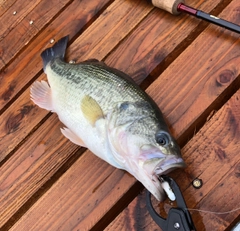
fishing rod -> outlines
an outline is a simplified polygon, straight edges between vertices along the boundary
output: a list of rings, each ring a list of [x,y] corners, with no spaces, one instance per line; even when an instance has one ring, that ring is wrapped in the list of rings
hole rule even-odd
[[[185,0],[146,0],[149,2],[153,4],[154,6],[169,12],[172,14],[176,15],[180,13],[180,12],[184,12],[201,19],[222,27],[240,34],[240,26],[231,22],[225,20],[196,9],[186,5],[184,1]]]

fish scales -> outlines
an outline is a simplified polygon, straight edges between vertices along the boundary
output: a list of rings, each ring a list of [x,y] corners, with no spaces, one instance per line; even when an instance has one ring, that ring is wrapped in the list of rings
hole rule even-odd
[[[94,96],[96,100],[100,103],[104,112],[107,112],[109,109],[109,105],[115,105],[120,102],[127,101],[133,102],[137,101],[146,100],[146,95],[139,91],[135,86],[129,85],[128,81],[124,79],[120,79],[119,77],[105,69],[102,65],[96,65],[84,63],[82,64],[71,64],[65,63],[59,59],[55,59],[50,65],[50,68],[52,72],[52,83],[64,86],[69,86],[69,90],[70,88],[72,93],[76,89],[81,90],[81,95],[88,94]],[[66,94],[65,89],[63,89],[63,93]],[[102,69],[98,68],[101,67]]]
[[[97,156],[117,168],[125,170],[131,174],[138,180],[160,201],[164,199],[164,192],[159,180],[159,176],[180,167],[185,167],[179,146],[173,136],[171,135],[160,110],[154,101],[142,90],[133,81],[128,75],[116,69],[109,67],[105,64],[96,60],[90,60],[77,64],[69,64],[64,61],[64,56],[68,41],[68,37],[64,37],[57,42],[54,46],[43,51],[41,55],[48,81],[34,82],[31,88],[31,98],[35,104],[42,108],[55,112],[66,127],[61,129],[62,134],[71,141],[76,144],[88,148]]]

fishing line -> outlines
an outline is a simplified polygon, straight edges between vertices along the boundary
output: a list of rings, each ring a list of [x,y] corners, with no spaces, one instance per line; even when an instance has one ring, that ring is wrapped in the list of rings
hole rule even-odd
[[[238,207],[238,208],[224,212],[217,212],[205,210],[198,209],[184,208],[185,210],[192,211],[196,211],[204,213],[218,214],[221,215],[232,213],[237,211],[240,210],[240,207]]]
[[[161,185],[163,188],[168,197],[171,201],[174,201],[176,198],[172,190],[172,189],[167,181],[163,181],[165,180],[160,176],[157,175],[158,178],[161,184]],[[208,210],[197,209],[189,208],[182,208],[185,210],[192,211],[196,211],[204,213],[215,214],[223,215],[226,214],[232,213],[240,210],[240,207],[239,206],[238,208],[231,210],[223,212],[216,212]],[[174,197],[172,197],[172,195],[173,193]],[[163,184],[166,183],[166,185]]]

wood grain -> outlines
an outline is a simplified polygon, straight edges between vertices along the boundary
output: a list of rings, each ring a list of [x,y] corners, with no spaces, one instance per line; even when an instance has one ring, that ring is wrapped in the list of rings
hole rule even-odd
[[[94,19],[105,5],[109,3],[109,0],[102,1],[99,3],[95,1],[90,3],[86,0],[81,1],[75,1],[67,8],[50,24],[37,36],[17,58],[6,68],[0,73],[0,81],[1,85],[0,92],[0,111],[8,104],[10,100],[17,96],[26,84],[27,86],[29,82],[36,75],[43,72],[42,69],[42,63],[40,55],[42,51],[45,47],[52,45],[49,40],[53,39],[56,41],[68,33],[70,35],[70,39],[78,34],[80,30]],[[81,9],[81,13],[79,13],[79,9]]]
[[[186,126],[191,124],[212,104],[221,102],[214,102],[218,96],[224,94],[224,90],[232,84],[235,78],[239,78],[239,45],[237,35],[222,29],[210,26],[186,50],[147,90],[147,91],[163,109],[173,132],[177,138],[186,131]],[[105,230],[116,230],[116,228],[123,230],[129,230],[129,226],[134,230],[153,230],[158,228],[149,216],[143,216],[138,205],[144,203],[145,197],[138,196],[120,216]],[[200,230],[224,230],[236,217],[238,213],[232,213],[232,219],[227,222],[225,216],[224,219],[220,219],[221,215],[217,216],[211,215],[211,221],[208,213],[200,215],[205,217],[203,222],[198,221],[199,215],[195,220]],[[190,182],[201,173],[197,172],[202,164],[202,157],[203,153],[198,157],[199,161],[196,160],[196,156],[192,154],[193,157],[189,163],[190,169],[185,176],[182,173],[180,182],[184,189],[189,186]],[[239,19],[237,16],[239,5],[238,1],[233,1],[220,16],[234,22],[239,23]],[[225,191],[219,191],[219,196],[221,200],[217,209],[213,210],[211,206],[202,209],[213,211],[222,211],[223,205],[228,204],[228,196],[232,199],[232,194],[228,191],[229,187],[222,187]],[[220,187],[215,184],[213,179],[205,188],[212,194],[211,199],[207,197],[205,203],[211,205],[216,204],[214,197],[216,188]],[[230,179],[232,174],[237,174],[235,169],[235,173],[227,172],[234,165],[238,166],[239,160],[235,158],[231,164],[227,165],[225,174],[228,174],[225,179],[224,174],[219,174],[219,178],[214,180],[218,183],[223,176],[225,186],[229,176]],[[225,126],[227,123],[229,127],[234,126],[231,119],[226,121],[218,117],[219,121],[219,126]],[[135,221],[144,219],[143,226],[139,227]],[[225,155],[218,147],[216,150],[220,157]],[[236,180],[229,183],[236,187],[240,187]],[[230,204],[225,211],[230,210],[235,208],[234,204]],[[217,166],[213,164],[211,170],[216,170],[221,166]],[[196,141],[200,145],[199,136],[196,136]],[[172,175],[176,178],[180,171]],[[190,198],[193,190],[186,196]],[[223,133],[223,137],[228,137],[228,135]],[[161,90],[157,86],[164,86]],[[208,154],[208,149],[203,152]],[[192,205],[195,206],[199,199]],[[132,214],[132,218],[129,218],[129,214]],[[235,147],[232,151],[236,153]],[[230,17],[229,12],[233,12]],[[186,60],[191,60],[191,62],[186,62]],[[224,97],[228,97],[226,92]],[[218,139],[223,139],[220,135]],[[190,152],[195,152],[196,148]],[[190,141],[187,145],[191,145]],[[212,146],[208,142],[207,145]],[[183,152],[185,156],[185,148]],[[233,201],[237,205],[237,201]],[[203,228],[206,224],[206,229]]]
[[[35,107],[31,101],[30,103],[29,91],[28,87],[25,92],[3,113],[2,117],[2,121],[0,124],[0,132],[2,139],[0,140],[1,146],[1,151],[0,160],[2,160],[18,145],[20,141],[24,139],[37,124],[46,116],[47,112],[43,110],[39,113],[39,108]],[[80,46],[81,51],[81,42],[79,46],[78,41],[82,41],[84,47],[87,42],[95,41],[91,38],[93,38],[97,41],[103,40],[102,34],[98,32],[105,29],[105,34],[111,34],[115,31],[119,31],[118,35],[125,35],[136,25],[135,14],[131,14],[129,12],[132,7],[127,0],[125,3],[121,1],[117,1],[107,9],[103,21],[103,17],[100,17],[93,25],[94,28],[99,28],[91,33],[90,34],[91,29],[86,31],[70,48],[71,52],[69,56],[76,54],[76,47]],[[123,19],[119,20],[122,22],[116,24],[113,29],[111,26],[106,27],[105,21],[114,21],[115,17],[115,14],[108,14],[115,9],[118,11],[125,12],[127,18],[129,18],[129,13],[131,17],[132,21],[129,21],[129,27],[123,27],[122,25]],[[98,59],[107,55],[110,51],[121,39],[121,37],[118,37],[113,40],[105,41],[106,48],[99,53],[96,53],[94,57]],[[3,93],[6,100],[9,100],[10,95],[14,92],[16,84],[15,77],[8,87],[8,92]],[[80,52],[82,59],[87,59],[91,57],[91,53],[87,52],[84,54]],[[94,43],[95,49],[101,50],[102,46],[102,43]],[[38,79],[44,79],[46,75],[42,74]],[[29,74],[27,79],[25,75],[22,77],[29,80],[32,76]],[[146,13],[141,11],[140,7],[138,13],[142,12],[143,18]],[[37,64],[37,68],[38,67],[40,60],[38,58]],[[29,109],[27,111],[23,109],[24,107]],[[29,69],[23,71],[26,73]],[[4,76],[7,81],[7,76]],[[31,120],[30,124],[27,122]],[[123,17],[124,13],[120,18]],[[108,47],[109,50],[105,49]],[[102,22],[101,24],[98,22]],[[94,24],[98,24],[97,26]],[[100,36],[98,39],[98,35]]]
[[[236,155],[240,146],[239,142],[240,134],[240,110],[239,108],[240,94],[239,90],[213,117],[188,143],[183,149],[183,156],[188,166],[184,171],[178,171],[171,174],[178,183],[182,191],[188,207],[213,212],[222,213],[239,208],[240,190],[239,192],[240,180],[239,172],[240,168],[240,156]],[[114,230],[158,230],[158,226],[154,222],[147,213],[146,204],[145,189],[144,193],[136,198],[105,230],[107,231]],[[231,213],[221,214],[216,214],[207,212],[191,211],[194,222],[196,226],[197,230],[225,230],[234,219],[239,215],[239,211],[235,211]],[[170,207],[169,201],[165,201],[165,204],[158,204],[157,200],[153,200],[156,211],[164,209],[168,211]],[[202,179],[203,183],[203,187],[199,189],[194,189],[191,183],[194,178]]]
[[[2,118],[0,122],[0,141],[1,145],[0,152],[0,160],[3,160],[29,133],[46,115],[47,111],[43,110],[39,110],[30,100],[29,88],[27,88],[25,92],[13,103],[7,109],[2,115]],[[22,68],[25,66],[21,66],[18,70],[13,72],[9,72],[10,79],[8,79],[8,75],[4,75],[5,83],[9,86],[1,89],[6,92],[2,93],[4,103],[8,102],[11,97],[17,89],[21,88],[21,84],[17,84],[23,79],[24,79],[23,83],[25,83],[31,79],[33,74],[38,71],[42,66],[42,62],[40,59],[40,53],[41,52],[37,51],[39,57],[33,60],[34,61],[29,60],[32,55],[34,55],[34,51],[29,58],[29,55],[25,61],[30,61],[29,68]],[[91,11],[97,7],[94,3],[88,8],[87,12]],[[85,18],[90,16],[89,15],[83,14],[83,18],[80,19],[84,22],[89,20]],[[73,7],[70,7],[68,13],[73,12]],[[38,78],[43,79],[46,77],[43,75]],[[16,75],[20,72],[21,75],[16,78]],[[47,27],[46,34],[49,29]],[[81,26],[85,25],[82,22]],[[75,4],[74,8],[77,9]],[[31,123],[28,122],[30,119]],[[82,7],[83,5],[79,5]],[[35,52],[36,55],[36,49]]]
[[[52,200],[47,197],[53,198],[55,194],[55,189],[52,190],[54,191],[49,192],[50,194],[45,197],[44,195],[43,200],[43,201],[35,206],[24,217],[19,226],[17,225],[15,226],[19,229],[22,230],[28,227],[24,225],[29,222],[31,223],[32,220],[42,220],[42,214],[46,214],[45,212],[43,213],[38,213],[36,212],[40,210],[39,205],[43,210],[44,206],[42,208],[41,204],[49,203],[46,201],[50,200]],[[84,217],[86,216],[82,211],[82,217],[74,218],[79,220],[78,221],[74,220],[75,221],[68,221],[64,223],[64,227],[66,227],[70,223],[74,223],[74,227],[77,227],[81,229],[79,230],[87,230],[91,228],[93,224],[94,224],[98,221],[97,220],[96,216],[92,216]],[[102,204],[102,208],[106,208],[103,206],[109,206],[109,201],[111,201],[115,204],[117,200],[116,198],[112,199],[111,195],[107,195],[109,200],[107,205]],[[98,213],[103,213],[107,211],[103,209],[99,210],[101,211],[95,212],[94,210],[93,214]],[[69,200],[72,196],[73,195],[69,195],[64,199],[62,197],[62,200]],[[74,169],[70,169],[71,174],[74,174],[75,168]],[[114,180],[112,180],[110,184],[114,186]],[[169,98],[166,97],[166,100],[171,100],[171,97]],[[56,229],[60,228],[58,227],[51,227],[51,228]],[[71,218],[70,216],[69,219],[74,219],[71,214]],[[44,227],[44,229],[50,228],[48,226]],[[99,194],[99,198],[102,198],[102,195]],[[191,115],[191,111],[189,111],[189,116]],[[115,192],[115,186],[112,190]],[[52,217],[54,212],[50,213]],[[178,90],[174,93],[177,94]],[[105,167],[106,166],[103,166],[103,171]],[[36,226],[38,227],[42,227],[41,224],[40,226]],[[82,201],[82,198],[80,198],[80,201]],[[43,218],[46,219],[51,219],[49,218]],[[73,212],[75,213],[75,208]],[[77,222],[77,224],[76,224],[73,222]],[[123,184],[126,186],[126,183]],[[112,195],[110,191],[109,193]],[[76,191],[73,192],[76,193]],[[75,203],[77,203],[76,200]],[[65,207],[64,210],[66,210]],[[58,217],[54,218],[57,219],[57,218]],[[38,216],[40,217],[35,217]]]
[[[105,60],[108,64],[126,72],[139,84],[147,77],[151,83],[152,75],[156,75],[153,72],[163,71],[165,67],[185,49],[187,44],[191,41],[192,37],[195,37],[194,32],[197,28],[201,27],[201,22],[197,19],[184,14],[178,16],[174,16],[166,12],[156,8],[146,17],[142,21],[129,36],[127,36],[117,49],[113,51],[109,57]],[[192,6],[208,11],[208,12],[219,4],[220,1],[191,1]]]
[[[29,92],[29,88],[26,88],[23,94],[18,97],[16,101],[9,106],[6,111],[2,114],[2,118],[0,126],[1,141],[1,161],[18,146],[21,141],[25,139],[30,132],[44,119],[48,112],[37,107],[30,101]],[[1,225],[15,213],[26,200],[30,198],[32,194],[46,182],[50,178],[46,177],[46,181],[42,180],[37,187],[34,182],[24,181],[25,185],[21,183],[22,195],[18,190],[18,196],[22,198],[22,201],[17,198],[18,202],[18,206],[16,203],[13,209],[12,205],[16,202],[11,195],[16,193],[8,190],[4,191],[3,202],[10,206],[5,206],[5,213],[2,217],[1,221]],[[117,9],[122,12],[122,17],[124,17],[124,12],[128,18],[129,16],[129,11],[132,7],[127,0],[123,5],[121,1],[117,1],[105,12],[112,12],[113,9]],[[119,31],[119,35],[127,34],[137,22],[134,14],[130,14],[133,20],[129,23],[129,27],[124,28],[120,22],[115,28],[107,27],[111,32],[115,30]],[[119,41],[117,39],[121,40],[121,36],[114,39],[115,44],[109,39],[109,50],[105,49],[99,55],[105,56]],[[39,136],[38,132],[42,133],[42,130],[38,130],[31,136],[31,140],[35,140],[32,145],[38,146],[39,141],[37,139]],[[66,141],[62,142],[62,135],[58,140],[59,130],[55,137],[55,141],[64,146]],[[29,190],[27,195],[25,190],[26,184],[36,187],[34,190]],[[113,21],[114,15],[108,13],[104,15],[109,19],[105,21]],[[101,27],[106,27],[103,18],[99,18],[103,23],[98,25],[98,30],[101,30]],[[7,161],[4,165],[7,169],[10,162]],[[55,165],[51,167],[56,170],[60,165]],[[19,178],[18,172],[15,172],[15,179]],[[68,144],[74,149],[75,146],[68,141]],[[45,78],[45,75],[40,75],[39,80]],[[88,34],[87,38],[91,38],[93,34]],[[74,152],[70,152],[67,156],[72,156]],[[22,163],[22,168],[25,169],[25,162]],[[94,32],[95,39],[97,40],[97,33]],[[13,157],[13,159],[18,156],[15,152]],[[98,45],[101,49],[102,44],[100,42]],[[32,66],[40,61],[31,63]],[[28,79],[32,76],[30,71],[30,76],[28,73]],[[85,58],[88,58],[88,53],[86,53]],[[50,174],[54,174],[54,171],[49,173]],[[33,176],[37,173],[32,172]],[[144,11],[142,17],[146,14]],[[91,5],[94,9],[95,5]],[[72,54],[74,54],[74,50],[73,48]],[[24,148],[27,143],[22,146]],[[47,158],[51,158],[50,154]],[[48,169],[44,169],[48,173]],[[8,203],[8,199],[12,201]],[[38,69],[38,66],[33,68]],[[138,12],[140,13],[141,7]],[[43,129],[43,125],[40,127]],[[9,181],[8,177],[6,181]],[[75,42],[72,46],[74,47]],[[97,50],[97,45],[95,45]],[[25,176],[24,173],[21,172]]]
[[[239,147],[240,126],[239,121],[240,117],[239,103],[240,91],[238,91],[213,117],[184,148],[183,151],[185,154],[185,159],[189,167],[186,170],[187,176],[191,175],[202,179],[205,185],[200,189],[196,191],[193,187],[189,187],[189,182],[184,182],[181,186],[184,191],[185,189],[185,197],[190,208],[196,207],[203,210],[219,212],[224,212],[236,209],[239,205],[240,192],[238,189],[240,185],[239,171],[240,163],[240,156],[236,154]],[[239,211],[228,214],[213,214],[208,222],[204,222],[209,214],[197,214],[193,217],[198,225],[200,230],[206,229],[207,230],[223,230],[239,215]],[[179,174],[176,178],[183,183],[183,175]],[[197,223],[203,215],[204,219],[201,224]],[[218,224],[218,220],[223,221]],[[223,223],[225,223],[225,227],[223,227]]]
[[[62,136],[60,130],[61,124],[56,116],[51,116],[37,131],[37,136],[33,136],[26,142],[24,146],[20,147],[18,151],[15,152],[13,156],[9,158],[5,164],[1,167],[0,172],[1,176],[0,181],[0,204],[1,208],[0,215],[0,227],[19,209],[21,205],[25,203],[31,196],[35,192],[54,174],[59,167],[63,165],[66,161],[79,147],[71,144]]]
[[[46,197],[40,199],[29,211],[28,217],[29,219],[20,221],[15,227],[10,230],[25,230],[31,228],[35,230],[88,230],[101,218],[102,214],[109,210],[112,203],[108,203],[115,200],[123,193],[125,193],[127,188],[123,186],[135,181],[133,177],[125,173],[114,168],[103,161],[97,158],[91,152],[87,152],[72,166],[71,171],[69,171],[53,186],[54,194],[47,192]],[[41,222],[32,222],[37,220]],[[67,213],[71,216],[66,216]]]
[[[4,159],[27,135],[39,122],[39,116],[43,117],[47,115],[48,112],[39,108],[30,101],[29,96],[30,93],[28,88],[28,90],[16,100],[11,106],[12,110],[8,110],[4,112],[1,116],[0,125],[0,162]],[[28,122],[31,121],[31,123]]]
[[[100,15],[98,19],[77,38],[75,42],[70,48],[71,53],[69,56],[70,60],[73,59],[78,62],[93,58],[100,60],[104,59],[108,55],[141,21],[153,8],[144,1],[140,0],[132,1],[115,1]]]
[[[68,33],[72,39],[78,38],[71,44],[67,53],[68,60],[73,59],[79,61],[89,58],[104,59],[109,64],[133,75],[134,79],[140,83],[168,57],[180,53],[175,51],[179,44],[188,43],[189,35],[198,25],[198,21],[186,16],[177,18],[155,9],[143,1],[91,1],[73,1],[50,25],[40,23],[42,28],[31,41],[11,62],[0,76],[1,85],[0,92],[1,113],[0,130],[2,159],[11,154],[2,164],[0,182],[1,193],[0,206],[5,209],[1,212],[0,221],[2,226],[6,223],[43,184],[79,149],[61,136],[59,130],[60,124],[54,114],[46,118],[47,111],[36,108],[29,100],[29,86],[32,80],[45,78],[41,70],[42,66],[39,54],[45,48],[52,45],[48,42],[53,38],[57,40]],[[103,227],[127,204],[126,199],[133,196],[132,189],[136,189],[137,194],[136,180],[128,174],[115,169],[102,161],[87,151],[25,214],[15,225],[11,230],[79,230],[97,229],[99,224]],[[237,36],[224,30],[211,26],[152,84],[147,91],[157,102],[172,125],[171,129],[177,137],[184,133],[220,95],[224,95],[225,90],[238,78],[239,70],[236,66],[239,60],[237,51],[239,45]],[[194,165],[195,158],[187,160],[190,165],[190,170],[184,172],[178,171],[179,175],[184,174],[181,186],[188,198],[188,203],[194,207],[200,200],[203,206],[208,205],[208,199],[204,201],[201,196],[189,187],[189,182],[198,175],[191,173],[192,164],[197,174],[206,173],[205,180],[210,176],[209,170],[219,168],[219,163],[212,165],[208,171],[204,169],[198,173],[198,167]],[[219,200],[223,200],[220,193],[222,183],[226,184],[224,173],[233,179],[238,172],[234,170],[230,174],[229,165],[225,163],[222,175],[209,190],[204,191],[204,198],[214,198],[214,185],[217,189]],[[227,227],[236,215],[236,213],[228,218],[214,215],[211,223],[212,227]],[[238,23],[237,13],[238,5],[237,1],[233,1],[222,16]],[[195,1],[192,5],[200,6],[209,11],[219,4],[221,0],[203,2]],[[198,213],[193,217],[199,221],[198,227],[203,227],[206,217],[201,218]],[[222,148],[210,153],[224,159],[224,153]],[[149,220],[139,217],[141,226],[147,227]],[[185,153],[191,153],[200,147],[196,137],[196,146],[194,150],[184,152],[186,159],[190,158]],[[137,227],[133,219],[124,227]],[[141,208],[145,205],[139,198],[135,205]],[[140,210],[133,207],[132,215],[137,219],[136,213]],[[95,21],[99,11],[109,5]],[[203,47],[201,42],[208,40],[207,46]],[[178,28],[183,28],[181,34],[175,32]],[[197,51],[196,58],[192,57],[193,52]],[[79,8],[83,9],[83,15],[79,13]],[[168,40],[166,33],[173,36]],[[145,210],[141,216],[147,215]],[[163,50],[160,56],[158,50]],[[235,13],[227,15],[229,11]],[[230,197],[234,204],[234,198]],[[206,103],[202,102],[203,97]],[[193,193],[194,198],[190,198]]]
[[[0,24],[1,30],[1,34],[0,41],[1,41],[20,23],[21,23],[24,18],[32,11],[33,11],[36,6],[41,2],[40,0],[32,2],[25,1],[21,0],[17,1],[16,0],[14,4],[13,1],[11,6],[11,2],[5,5],[4,3],[3,5],[5,9],[7,9],[4,15],[1,16]],[[16,11],[16,13],[14,16],[13,12]]]
[[[239,75],[240,68],[238,64],[240,59],[239,47],[240,45],[237,34],[215,26],[211,25],[182,53],[181,58],[176,59],[172,64],[147,90],[160,107],[164,109],[165,114],[174,133],[177,137],[183,134],[187,127],[195,121],[227,88]],[[237,1],[232,1],[220,16],[236,23],[240,23],[238,15],[238,9],[240,5]],[[233,12],[229,16],[229,12]],[[174,130],[177,128],[176,133]]]
[[[12,6],[17,13],[16,15],[13,15],[13,10],[9,9],[10,12],[4,14],[0,21],[0,26],[3,27],[2,34],[0,41],[1,50],[0,69],[1,69],[23,49],[34,37],[43,27],[51,21],[53,17],[61,11],[65,6],[71,2],[71,0],[60,0],[56,5],[56,1],[43,0],[41,1],[17,1],[15,5]],[[29,22],[32,21],[32,24]]]
[[[71,37],[75,36],[84,25],[94,18],[101,8],[104,7],[107,1],[96,2],[90,5],[88,1],[75,1],[64,13],[44,30],[39,37],[40,38],[29,47],[30,53],[28,50],[20,56],[14,61],[14,65],[9,66],[2,75],[4,83],[1,89],[3,91],[2,98],[2,106],[4,107],[15,94],[37,73],[42,69],[42,63],[40,59],[40,51],[45,44],[54,36],[58,33],[61,38],[65,32],[69,32]],[[44,118],[48,112],[44,110],[40,110],[30,102],[29,92],[29,88],[26,88],[23,94],[1,115],[0,126],[0,141],[1,145],[0,158],[2,160],[18,146],[37,125]],[[26,180],[26,182],[20,185],[24,186],[14,190],[22,190],[22,194],[18,192],[18,196],[14,198],[10,195],[17,195],[12,191],[5,190],[1,197],[3,199],[4,203],[8,201],[8,206],[5,207],[5,214],[0,217],[1,225],[11,217],[22,205],[28,199],[49,179],[49,174],[51,176],[62,166],[66,159],[74,153],[71,149],[76,151],[76,147],[72,144],[69,143],[63,146],[69,147],[70,144],[69,151],[66,151],[66,156],[57,160],[56,162],[50,160],[52,158],[50,149],[48,152],[49,163],[54,165],[51,172],[48,170],[48,166],[43,167],[42,172],[43,178],[41,182],[37,180],[39,171],[33,174],[39,184],[33,183],[32,179]],[[38,146],[38,137],[41,137],[42,130],[38,130],[39,134],[37,133],[32,140],[36,147]],[[8,168],[8,164],[12,166],[12,162],[7,162],[0,168],[3,169]],[[61,144],[62,136],[59,136],[59,128],[55,135],[60,139],[56,139]],[[23,174],[23,171],[19,176],[17,170],[14,176],[15,180]],[[18,155],[14,152],[13,159],[17,162]],[[81,17],[79,13],[79,7],[83,9]],[[22,168],[25,169],[26,162],[22,162]],[[30,174],[27,171],[24,176],[25,177]],[[27,143],[22,146],[23,150],[24,150]],[[31,154],[26,151],[26,154],[30,156]],[[28,193],[26,193],[25,188],[28,188]],[[71,12],[72,17],[68,18]],[[57,24],[59,31],[56,31]],[[18,200],[20,196],[22,200]],[[44,78],[43,76],[38,79]]]
[[[1,1],[0,4],[0,18],[11,6],[11,5],[15,4],[13,3],[17,1],[15,0],[6,0],[8,1],[4,0],[6,1]],[[13,10],[12,14],[14,12]]]

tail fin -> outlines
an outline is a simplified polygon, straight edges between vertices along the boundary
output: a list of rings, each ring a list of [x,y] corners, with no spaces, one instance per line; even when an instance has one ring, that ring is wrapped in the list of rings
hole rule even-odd
[[[53,59],[58,57],[62,59],[64,59],[66,47],[68,42],[69,36],[66,36],[62,38],[55,44],[50,48],[48,48],[41,53],[41,55],[43,62],[44,67],[43,68],[45,72],[46,66],[52,59]]]

